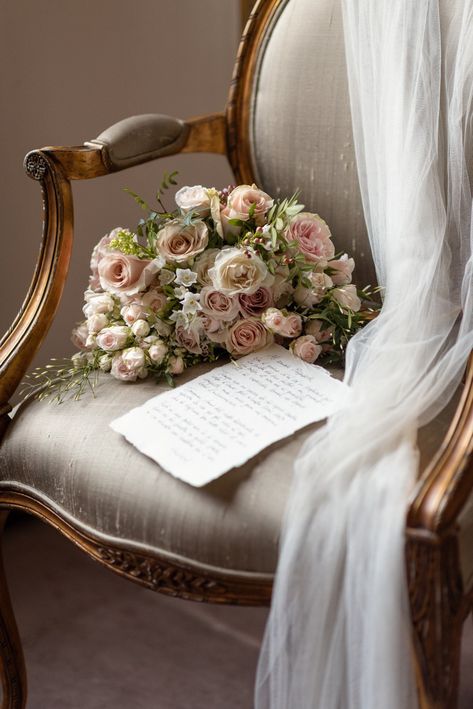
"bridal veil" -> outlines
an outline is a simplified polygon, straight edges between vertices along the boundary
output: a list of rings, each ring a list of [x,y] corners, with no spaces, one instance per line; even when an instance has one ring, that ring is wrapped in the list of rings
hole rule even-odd
[[[379,283],[384,289],[382,313],[352,340],[347,351],[346,379],[352,390],[348,405],[310,438],[295,464],[295,477],[285,516],[272,606],[258,669],[256,697],[257,709],[412,709],[418,705],[410,651],[409,618],[404,561],[404,537],[407,502],[418,472],[417,430],[442,409],[457,386],[473,344],[472,194],[467,161],[473,154],[473,0],[342,0],[346,52],[357,163],[366,222]]]

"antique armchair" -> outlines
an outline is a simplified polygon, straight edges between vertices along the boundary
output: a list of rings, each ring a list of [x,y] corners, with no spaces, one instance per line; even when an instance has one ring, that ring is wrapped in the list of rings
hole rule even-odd
[[[129,387],[103,377],[96,397],[56,407],[32,400],[22,403],[12,415],[9,403],[52,321],[66,278],[73,234],[72,181],[94,178],[178,152],[213,152],[227,155],[238,182],[256,182],[273,195],[301,188],[303,203],[323,214],[332,227],[339,246],[354,253],[360,282],[373,282],[374,274],[359,195],[351,130],[339,2],[328,0],[259,0],[254,9],[241,42],[226,112],[185,120],[154,114],[132,117],[109,128],[96,139],[77,147],[48,147],[28,153],[24,162],[27,174],[42,185],[45,214],[42,245],[32,282],[21,311],[0,344],[0,434],[3,438],[0,462],[0,505],[3,522],[11,509],[30,512],[56,528],[93,558],[123,577],[163,593],[196,601],[250,605],[268,605],[277,556],[279,525],[290,484],[293,459],[308,432],[300,433],[203,489],[194,489],[172,478],[129,446],[107,426],[114,417],[160,391],[153,383]],[[473,608],[473,469],[471,462],[473,427],[473,362],[470,358],[462,386],[439,417],[419,434],[423,468],[408,510],[406,525],[406,564],[411,607],[413,651],[422,708],[455,708],[462,623]],[[19,709],[26,705],[26,676],[20,642],[3,573],[0,577],[0,659],[4,692],[3,709]],[[184,374],[181,382],[204,371],[203,366]]]

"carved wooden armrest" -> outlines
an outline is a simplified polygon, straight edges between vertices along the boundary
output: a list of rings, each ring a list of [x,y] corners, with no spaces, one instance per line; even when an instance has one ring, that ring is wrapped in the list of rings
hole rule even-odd
[[[437,540],[453,532],[459,515],[473,489],[473,353],[471,353],[466,371],[464,386],[461,398],[446,436],[438,452],[424,475],[417,485],[408,513],[407,520],[408,534]]]
[[[71,252],[73,232],[73,205],[70,181],[102,176],[167,155],[190,152],[209,152],[226,154],[226,122],[224,113],[198,117],[183,121],[158,114],[148,114],[125,119],[105,131],[92,141],[76,147],[48,147],[30,152],[25,159],[25,168],[28,175],[41,183],[44,209],[43,236],[38,259],[32,281],[24,302],[15,320],[0,342],[0,438],[11,408],[8,403],[50,327],[64,287]]]

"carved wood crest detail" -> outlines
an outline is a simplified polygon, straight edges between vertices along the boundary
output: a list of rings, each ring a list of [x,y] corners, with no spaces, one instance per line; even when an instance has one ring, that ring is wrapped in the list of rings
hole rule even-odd
[[[408,538],[407,545],[407,564],[408,586],[415,647],[428,699],[440,706],[453,706],[458,684],[459,639],[461,631],[464,593],[460,568],[457,536],[450,535],[443,540],[436,543],[432,539]]]

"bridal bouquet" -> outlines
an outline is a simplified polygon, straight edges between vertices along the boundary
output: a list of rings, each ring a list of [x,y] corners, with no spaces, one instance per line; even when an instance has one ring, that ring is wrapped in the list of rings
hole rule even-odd
[[[164,190],[175,183],[175,173],[166,175],[157,193],[157,209],[152,210],[142,198],[130,192],[147,214],[134,231],[117,227],[99,241],[91,256],[91,274],[83,309],[85,319],[73,331],[72,340],[78,351],[66,365],[50,365],[46,375],[48,385],[41,395],[48,395],[54,384],[60,401],[67,391],[80,395],[92,372],[105,371],[120,380],[130,382],[150,376],[166,378],[169,383],[187,367],[199,362],[212,361],[226,354],[236,358],[263,348],[274,341],[289,347],[295,356],[312,363],[322,356],[329,362],[341,357],[349,337],[364,324],[369,314],[360,312],[361,300],[368,290],[360,291],[351,283],[354,260],[344,253],[336,254],[329,227],[319,215],[304,211],[296,196],[276,200],[253,184],[217,189],[200,186],[184,187],[175,194],[176,209],[168,213],[162,202]]]

